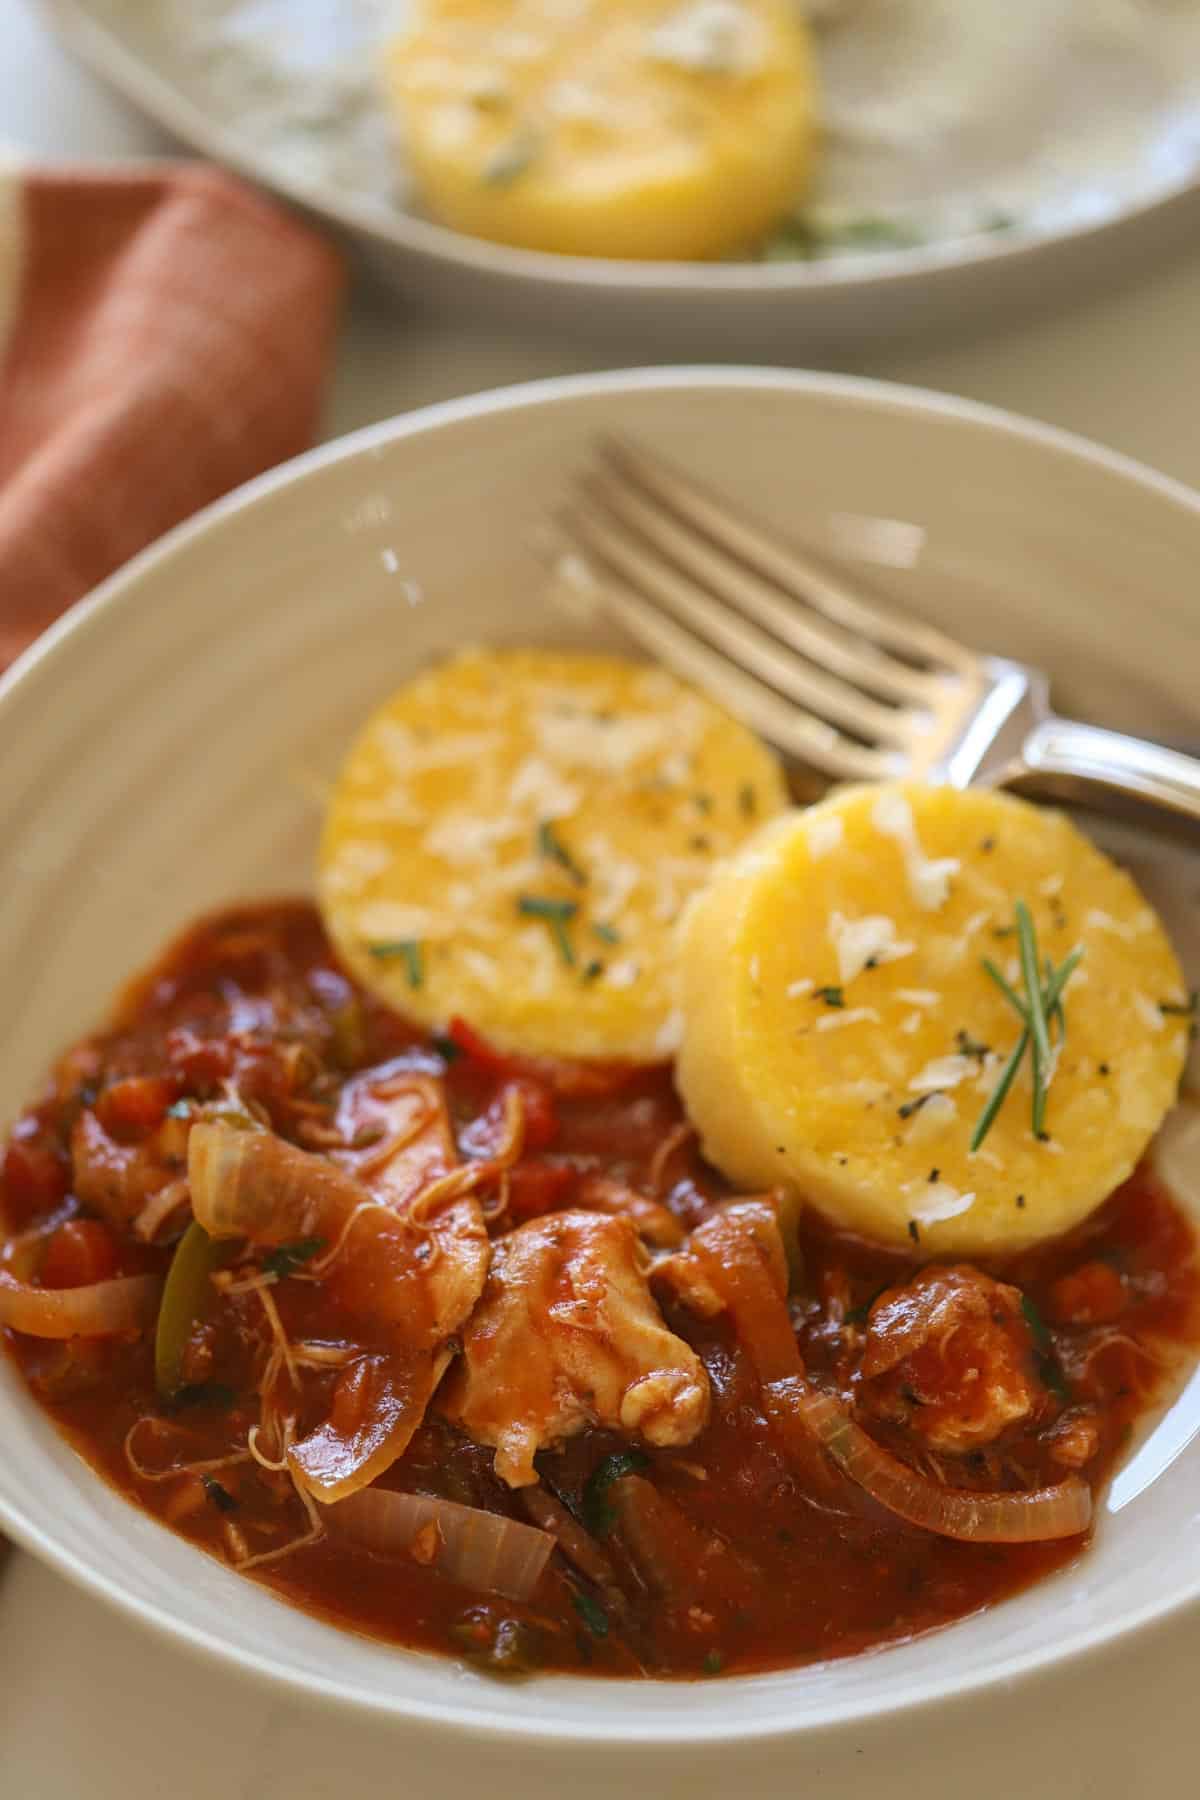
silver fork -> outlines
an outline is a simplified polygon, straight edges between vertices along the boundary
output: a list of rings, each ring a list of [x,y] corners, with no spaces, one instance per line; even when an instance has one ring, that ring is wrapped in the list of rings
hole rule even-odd
[[[1052,714],[1046,675],[1013,660],[977,654],[934,628],[862,595],[792,545],[786,545],[657,456],[627,442],[606,442],[561,521],[585,565],[589,601],[659,662],[704,689],[794,761],[837,781],[909,776],[959,787],[1032,781],[1069,797],[1133,799],[1200,825],[1200,761],[1164,747]]]

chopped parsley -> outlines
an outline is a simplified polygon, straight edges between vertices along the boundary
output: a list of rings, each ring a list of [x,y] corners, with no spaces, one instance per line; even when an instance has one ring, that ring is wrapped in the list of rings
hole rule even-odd
[[[1052,1349],[1052,1341],[1048,1330],[1037,1306],[1028,1294],[1023,1292],[1021,1298],[1021,1310],[1029,1327],[1035,1346],[1042,1352]]]
[[[720,1651],[713,1649],[708,1652],[703,1661],[702,1667],[705,1674],[711,1676],[719,1675],[724,1667],[724,1659]]]
[[[591,929],[594,935],[602,941],[610,945],[617,945],[621,941],[619,933],[609,924],[602,922],[593,922]]]
[[[540,919],[547,923],[562,961],[571,968],[575,965],[576,958],[567,927],[576,916],[579,910],[577,902],[527,894],[521,894],[517,901],[517,911],[523,916]]]
[[[834,1008],[843,1008],[845,1004],[843,988],[839,985],[826,985],[813,990],[813,999],[822,1001],[828,1006]]]
[[[642,1472],[650,1465],[644,1452],[632,1447],[612,1453],[601,1461],[584,1487],[582,1498],[582,1515],[584,1524],[596,1536],[605,1536],[615,1521],[615,1514],[607,1497],[607,1490],[613,1483],[629,1474]]]
[[[238,1501],[222,1484],[209,1474],[204,1474],[201,1478],[208,1499],[223,1513],[230,1513],[237,1509]]]
[[[174,1391],[163,1409],[173,1412],[193,1407],[208,1406],[221,1410],[228,1410],[234,1404],[235,1396],[233,1389],[225,1384],[217,1382],[185,1384]]]
[[[571,1597],[572,1604],[586,1628],[595,1638],[605,1638],[609,1631],[609,1619],[603,1608],[585,1591],[580,1589],[572,1592]]]
[[[552,821],[546,820],[537,827],[536,844],[538,852],[542,857],[555,863],[564,870],[577,885],[586,885],[588,879],[587,874],[561,839]]]
[[[990,1046],[977,1039],[972,1038],[966,1029],[960,1028],[955,1035],[955,1042],[959,1053],[963,1056],[981,1061],[990,1053]]]
[[[263,1259],[262,1266],[263,1272],[273,1275],[280,1279],[287,1278],[324,1248],[324,1238],[312,1237],[279,1246]]]
[[[424,948],[421,940],[412,939],[371,942],[367,946],[368,953],[374,958],[381,961],[401,960],[405,963],[410,987],[415,990],[421,987],[424,979]]]
[[[920,1231],[917,1221],[913,1219],[909,1219],[907,1229],[910,1237],[914,1244],[919,1245],[921,1240]]]

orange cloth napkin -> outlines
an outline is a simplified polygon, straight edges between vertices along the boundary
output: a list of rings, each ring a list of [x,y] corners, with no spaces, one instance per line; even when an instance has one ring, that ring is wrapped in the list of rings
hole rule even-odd
[[[120,169],[14,170],[8,194],[0,193],[0,670],[63,610],[139,549],[208,502],[309,445],[315,432],[343,283],[341,258],[307,226],[216,169],[180,164]]]

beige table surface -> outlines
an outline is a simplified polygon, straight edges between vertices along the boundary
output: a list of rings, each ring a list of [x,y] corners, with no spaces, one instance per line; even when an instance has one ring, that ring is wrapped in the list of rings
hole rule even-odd
[[[5,1800],[244,1800],[311,1800],[350,1792],[450,1800],[468,1789],[469,1768],[449,1777],[413,1756],[395,1730],[314,1711],[191,1659],[112,1613],[27,1557],[17,1556],[0,1578],[0,1795]],[[926,1720],[851,1733],[843,1741],[732,1770],[714,1765],[711,1794],[814,1793],[826,1800],[875,1793],[925,1800],[1124,1800],[1154,1792],[1189,1796],[1200,1789],[1200,1710],[1195,1697],[1200,1618],[1184,1618],[1101,1659],[941,1715],[935,1731]],[[853,370],[969,395],[1087,434],[1200,487],[1200,242],[1193,251],[1130,273],[1119,288],[1079,295],[1070,307],[946,342],[881,349],[852,361]],[[613,361],[585,345],[533,342],[478,326],[407,320],[384,298],[360,291],[351,305],[330,393],[326,433],[331,436],[427,401],[526,378],[608,365]],[[57,52],[23,0],[0,0],[0,140],[48,156],[147,154],[164,147],[155,134]],[[479,1784],[501,1800],[524,1793],[524,1771],[502,1755],[478,1770]],[[573,1800],[605,1793],[605,1776],[583,1767],[572,1780]],[[666,360],[649,345],[644,360]]]

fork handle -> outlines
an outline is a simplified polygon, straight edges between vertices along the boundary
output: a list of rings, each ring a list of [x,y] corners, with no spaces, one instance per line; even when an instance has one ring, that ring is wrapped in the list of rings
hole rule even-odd
[[[1025,777],[1038,778],[1136,800],[1200,827],[1200,760],[1144,740],[1087,724],[1051,717],[1036,725],[1024,741],[1018,762],[1006,769],[1000,779],[1005,783]]]

